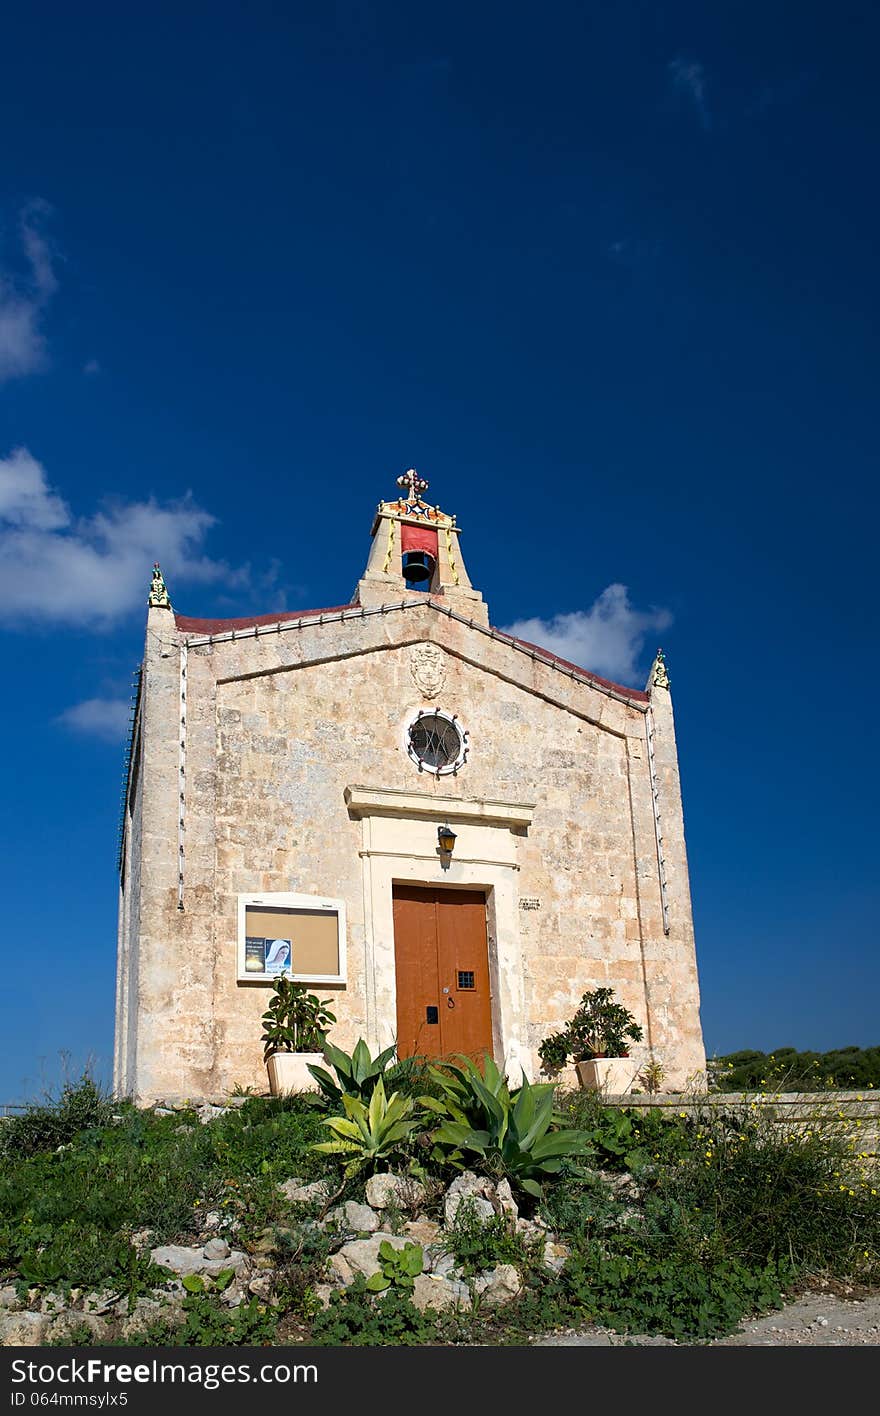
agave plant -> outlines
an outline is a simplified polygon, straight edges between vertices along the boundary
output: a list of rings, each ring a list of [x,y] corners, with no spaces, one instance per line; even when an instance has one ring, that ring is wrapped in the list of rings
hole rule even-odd
[[[432,1134],[435,1158],[461,1166],[467,1155],[478,1157],[489,1170],[508,1175],[525,1192],[539,1199],[543,1197],[542,1179],[560,1170],[566,1157],[586,1154],[592,1142],[589,1133],[566,1127],[554,1106],[554,1087],[548,1084],[532,1085],[524,1078],[521,1086],[511,1093],[505,1079],[491,1058],[486,1056],[482,1073],[470,1058],[461,1058],[462,1066],[451,1064],[430,1071],[443,1090],[443,1098],[420,1097],[421,1106],[440,1119]]]
[[[387,1159],[409,1140],[421,1124],[421,1118],[414,1111],[414,1101],[395,1092],[387,1098],[383,1081],[379,1076],[368,1104],[355,1095],[341,1094],[345,1116],[329,1116],[322,1123],[334,1133],[334,1140],[312,1144],[311,1149],[327,1154],[335,1154],[348,1157],[344,1173],[347,1178],[364,1168]]]
[[[334,1105],[338,1105],[345,1095],[354,1096],[366,1101],[370,1099],[379,1081],[384,1075],[395,1054],[395,1045],[390,1046],[372,1059],[368,1046],[361,1038],[350,1055],[329,1042],[324,1043],[324,1056],[335,1072],[335,1079],[325,1068],[309,1064],[308,1070],[317,1082],[325,1098]]]

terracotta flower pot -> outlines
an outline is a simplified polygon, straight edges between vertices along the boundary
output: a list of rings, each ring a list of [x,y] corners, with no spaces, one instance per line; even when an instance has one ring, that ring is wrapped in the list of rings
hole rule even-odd
[[[638,1076],[640,1066],[630,1057],[602,1057],[576,1062],[576,1070],[581,1088],[597,1090],[607,1095],[623,1095],[629,1093]]]
[[[322,1052],[300,1052],[274,1051],[266,1060],[271,1095],[276,1096],[318,1090],[318,1084],[308,1071],[308,1065],[322,1065],[325,1060]]]

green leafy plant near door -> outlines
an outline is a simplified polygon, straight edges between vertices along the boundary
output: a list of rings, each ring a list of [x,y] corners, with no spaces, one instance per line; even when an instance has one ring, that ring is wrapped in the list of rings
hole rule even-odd
[[[336,1022],[336,1016],[329,1008],[330,999],[320,1000],[303,986],[282,975],[278,979],[268,1007],[262,1016],[264,1053],[265,1060],[274,1052],[293,1052],[298,1053],[321,1052],[325,1043],[329,1025]]]
[[[560,1031],[545,1038],[539,1046],[539,1055],[547,1075],[555,1075],[571,1060],[575,1063],[599,1058],[628,1057],[629,1042],[640,1042],[644,1032],[632,1013],[621,1004],[614,1001],[614,989],[604,987],[583,993],[578,1009]]]

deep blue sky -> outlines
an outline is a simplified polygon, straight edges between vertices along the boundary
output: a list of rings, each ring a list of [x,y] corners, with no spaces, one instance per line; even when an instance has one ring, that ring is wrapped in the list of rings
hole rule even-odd
[[[177,609],[190,614],[231,614],[345,602],[364,566],[373,507],[413,463],[464,528],[463,553],[497,625],[542,618],[548,643],[581,644],[585,666],[642,683],[658,640],[667,648],[678,728],[707,1050],[878,1044],[876,634],[878,295],[878,10],[854,3],[456,5],[94,4],[7,7],[0,50],[0,518],[5,923],[0,1101],[23,1098],[91,1059],[106,1076],[112,1052],[116,893],[115,841],[128,679],[140,657],[151,560],[161,557]]]

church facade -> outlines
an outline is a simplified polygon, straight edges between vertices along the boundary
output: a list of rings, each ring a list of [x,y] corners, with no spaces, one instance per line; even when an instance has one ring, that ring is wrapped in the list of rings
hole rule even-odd
[[[209,621],[175,613],[158,568],[154,571],[121,831],[115,1089],[138,1100],[223,1095],[237,1086],[266,1090],[259,1022],[279,972],[290,972],[331,1004],[337,1020],[330,1039],[348,1050],[362,1036],[374,1050],[396,1041],[400,1055],[490,1052],[513,1080],[540,1077],[539,1043],[568,1019],[586,988],[609,985],[642,1025],[645,1040],[632,1051],[633,1074],[656,1059],[673,1089],[702,1076],[705,1062],[673,712],[664,658],[658,653],[644,691],[618,685],[491,627],[486,604],[465,573],[457,521],[423,499],[427,484],[410,470],[398,499],[378,504],[366,568],[351,603],[328,609]]]

